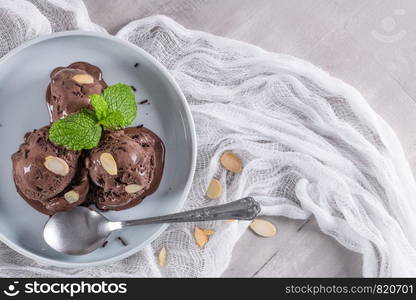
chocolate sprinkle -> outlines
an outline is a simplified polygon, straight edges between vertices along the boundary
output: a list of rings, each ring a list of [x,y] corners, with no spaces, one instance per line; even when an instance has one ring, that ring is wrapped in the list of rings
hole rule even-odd
[[[136,69],[139,65],[139,63],[135,63],[134,66]]]
[[[141,128],[145,125],[141,124],[137,126],[135,127],[137,128]]]
[[[141,104],[145,104],[149,102],[149,101],[150,100],[146,99],[138,103]]]
[[[108,241],[105,241],[101,247],[104,248],[105,248],[108,243]]]
[[[119,236],[117,239],[122,243],[122,245],[126,247],[128,244],[123,238]]]

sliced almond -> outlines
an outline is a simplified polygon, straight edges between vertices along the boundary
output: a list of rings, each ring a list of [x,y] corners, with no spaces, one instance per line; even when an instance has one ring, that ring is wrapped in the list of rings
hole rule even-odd
[[[67,163],[62,159],[54,156],[46,156],[44,164],[45,168],[57,175],[64,176],[66,176],[69,172],[69,167]]]
[[[94,83],[94,79],[91,75],[87,74],[77,74],[72,77],[73,80],[80,84],[90,84]]]
[[[197,245],[201,248],[203,248],[206,243],[208,242],[209,238],[207,234],[201,228],[197,227],[195,227],[194,233],[194,237]]]
[[[167,252],[165,247],[163,247],[160,251],[158,257],[158,262],[161,267],[164,267],[166,264],[167,256]]]
[[[222,192],[222,186],[219,180],[213,178],[208,186],[207,195],[210,199],[217,199],[221,196]]]
[[[210,229],[205,229],[203,230],[206,235],[209,236],[213,235],[215,232],[214,230]]]
[[[144,186],[140,185],[132,184],[125,186],[125,191],[130,194],[132,194],[138,192],[144,188]]]
[[[108,174],[112,175],[113,176],[117,175],[118,171],[117,168],[117,164],[112,154],[108,153],[102,153],[100,157],[100,159],[102,166]]]
[[[237,157],[234,153],[230,152],[224,152],[221,157],[220,160],[220,162],[224,168],[230,171],[235,173],[239,173],[240,172],[242,168],[242,164],[240,158]]]
[[[254,219],[250,225],[250,229],[257,234],[263,237],[271,237],[275,235],[277,230],[276,229],[275,225],[270,222],[266,220],[260,219]]]
[[[71,204],[75,203],[75,202],[79,201],[80,196],[79,193],[74,190],[72,190],[64,194],[64,199],[70,203]]]

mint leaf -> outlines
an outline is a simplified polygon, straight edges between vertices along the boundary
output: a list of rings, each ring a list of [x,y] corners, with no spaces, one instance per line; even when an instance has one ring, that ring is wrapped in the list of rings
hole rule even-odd
[[[123,124],[124,120],[123,112],[122,114],[120,111],[117,111],[109,113],[107,117],[99,122],[102,125],[107,129],[111,129],[114,130],[123,128],[121,124]]]
[[[53,123],[49,131],[49,137],[50,141],[57,145],[61,146],[74,151],[78,151],[84,149],[91,149],[95,147],[99,144],[102,132],[102,127],[97,124],[98,120],[93,112],[84,109],[81,113],[71,115],[61,120],[59,120]]]
[[[119,83],[114,85],[107,87],[104,91],[102,95],[106,101],[110,112],[122,112],[123,117],[118,127],[123,128],[128,126],[135,120],[137,112],[137,105],[135,95],[130,86],[125,84]]]
[[[95,111],[96,115],[99,121],[100,120],[104,119],[108,116],[109,112],[109,108],[107,103],[105,99],[101,95],[93,94],[89,96],[91,103]]]

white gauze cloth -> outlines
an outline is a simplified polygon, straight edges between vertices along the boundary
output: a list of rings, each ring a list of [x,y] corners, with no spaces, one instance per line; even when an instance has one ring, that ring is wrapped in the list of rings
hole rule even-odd
[[[369,106],[365,100],[355,89],[306,62],[289,56],[266,52],[254,46],[200,32],[188,30],[167,17],[155,16],[130,23],[117,34],[119,38],[130,41],[147,51],[165,66],[180,85],[191,108],[196,125],[198,142],[197,168],[191,191],[183,209],[189,209],[215,204],[203,197],[210,179],[215,176],[223,183],[224,191],[218,203],[224,203],[250,194],[261,202],[264,214],[300,219],[315,216],[321,230],[349,249],[363,254],[363,276],[416,276],[416,185],[400,144],[392,130]],[[121,276],[181,276],[192,277],[219,276],[229,263],[233,247],[247,227],[249,222],[242,221],[233,223],[215,222],[207,224],[216,231],[203,250],[195,246],[192,223],[171,225],[158,239],[138,253],[122,261],[103,266],[83,269],[63,269],[41,265],[16,253],[4,245],[0,245],[0,276],[86,276],[98,277]],[[78,0],[47,0],[18,1],[0,0],[0,57],[29,38],[57,31],[76,29],[106,31],[90,21],[84,4]],[[234,175],[227,173],[219,164],[219,156],[228,149],[242,158],[244,167],[241,173]],[[167,247],[168,263],[163,269],[158,266],[155,253],[162,247]]]

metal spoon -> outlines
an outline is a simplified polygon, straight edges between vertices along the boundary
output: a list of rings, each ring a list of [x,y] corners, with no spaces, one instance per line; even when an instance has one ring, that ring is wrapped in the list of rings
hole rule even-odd
[[[127,226],[131,226],[161,223],[193,222],[232,219],[247,220],[252,220],[258,215],[261,209],[259,203],[255,201],[251,196],[222,205],[207,207],[168,215],[128,221],[111,221],[97,212],[84,207],[77,207],[69,211],[63,212],[59,212],[52,216],[45,225],[43,235],[45,240],[48,245],[57,251],[71,255],[81,255],[89,253],[102,246],[105,241],[113,231],[119,230]]]

